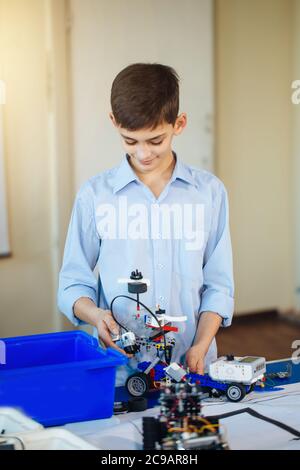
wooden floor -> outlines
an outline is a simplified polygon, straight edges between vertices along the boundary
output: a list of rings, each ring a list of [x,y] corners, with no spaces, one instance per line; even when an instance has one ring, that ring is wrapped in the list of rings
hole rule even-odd
[[[300,340],[300,324],[284,320],[278,314],[261,314],[249,315],[243,317],[235,317],[232,325],[228,328],[221,328],[217,334],[218,356],[226,354],[232,354],[236,356],[252,355],[257,356],[262,356],[269,360],[281,359],[291,357],[293,350],[291,346],[294,340]]]

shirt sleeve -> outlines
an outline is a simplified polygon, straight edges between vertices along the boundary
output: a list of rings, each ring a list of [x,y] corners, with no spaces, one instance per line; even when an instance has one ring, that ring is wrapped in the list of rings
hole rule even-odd
[[[98,282],[96,277],[93,272],[99,256],[100,248],[100,239],[97,232],[94,215],[92,191],[84,190],[80,190],[76,198],[72,212],[66,240],[62,267],[59,276],[59,282],[57,300],[59,310],[76,326],[86,323],[75,317],[73,310],[74,303],[81,297],[89,297],[97,306],[97,288]]]
[[[203,277],[203,288],[201,296],[200,314],[205,311],[210,311],[218,313],[223,319],[222,326],[226,327],[231,325],[234,307],[234,286],[233,273],[232,250],[229,225],[229,212],[227,192],[223,184],[219,181],[219,186],[213,202],[212,219],[211,228],[204,254]]]

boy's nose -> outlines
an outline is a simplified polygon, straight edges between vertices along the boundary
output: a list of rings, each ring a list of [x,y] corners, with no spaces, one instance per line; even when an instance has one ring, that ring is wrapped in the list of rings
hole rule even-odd
[[[146,159],[146,158],[151,156],[151,152],[148,146],[146,145],[142,145],[137,148],[137,157],[142,160]]]

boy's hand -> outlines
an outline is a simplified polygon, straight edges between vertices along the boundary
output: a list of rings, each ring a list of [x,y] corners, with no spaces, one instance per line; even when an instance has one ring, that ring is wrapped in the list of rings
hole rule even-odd
[[[194,341],[194,345],[187,351],[186,356],[186,361],[188,366],[192,372],[202,375],[204,374],[204,367],[205,357],[209,349],[210,345],[218,330],[222,322],[222,318],[219,314],[215,312],[206,311],[201,313],[198,324],[197,329],[196,335]]]
[[[200,346],[196,345],[194,345],[187,351],[186,355],[186,359],[187,365],[192,373],[197,373],[201,375],[204,375],[204,364],[205,354],[203,350]]]
[[[116,345],[112,339],[111,334],[115,335],[119,335],[120,328],[113,318],[110,310],[99,309],[99,319],[96,326],[98,333],[99,339],[103,342],[106,347],[110,347],[116,349],[121,353],[128,357],[132,357],[132,355],[128,355],[125,351]]]

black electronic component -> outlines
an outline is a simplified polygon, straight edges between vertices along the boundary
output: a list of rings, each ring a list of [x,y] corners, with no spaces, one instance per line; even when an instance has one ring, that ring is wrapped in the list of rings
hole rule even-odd
[[[1,443],[0,441],[0,451],[3,450],[16,450],[14,445],[6,442]]]
[[[227,362],[228,361],[234,361],[235,359],[234,355],[226,355]]]
[[[113,410],[115,415],[120,414],[127,413],[129,411],[128,408],[128,403],[123,401],[119,401],[121,402],[116,402],[115,401]]]
[[[128,283],[128,292],[132,294],[136,294],[138,295],[147,291],[147,284],[142,282],[137,282],[139,283],[134,282],[136,283]]]
[[[191,385],[187,383],[170,384],[162,390],[160,398],[160,414],[158,418],[148,417],[143,417],[143,438],[144,450],[185,450],[189,449],[216,450],[227,450],[228,446],[221,433],[218,420],[207,418],[202,415],[202,407],[201,402],[203,395],[200,388],[196,385]]]
[[[146,398],[142,397],[132,397],[128,402],[128,408],[130,412],[138,412],[147,410],[148,405],[148,401]]]
[[[135,270],[137,271],[132,271],[130,277],[130,279],[135,280],[141,280],[143,278],[142,273],[138,271],[138,269]]]

